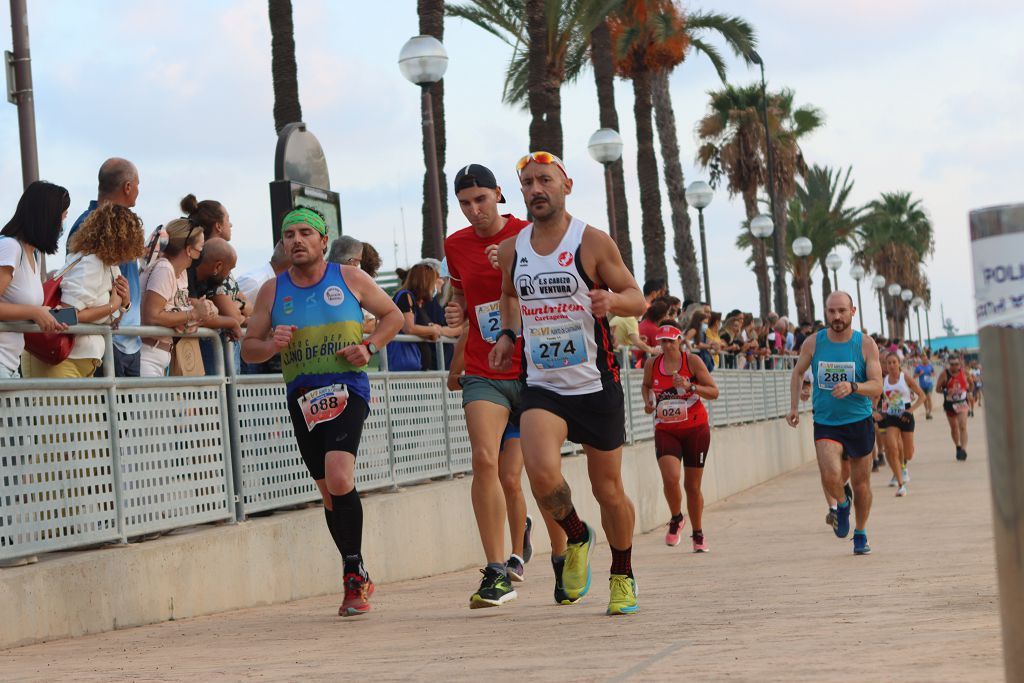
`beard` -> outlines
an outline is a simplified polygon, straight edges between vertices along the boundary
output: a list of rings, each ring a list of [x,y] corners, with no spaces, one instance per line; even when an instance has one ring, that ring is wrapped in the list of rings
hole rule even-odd
[[[841,319],[836,319],[830,322],[830,327],[833,331],[838,332],[843,332],[849,327],[851,323],[845,321]]]

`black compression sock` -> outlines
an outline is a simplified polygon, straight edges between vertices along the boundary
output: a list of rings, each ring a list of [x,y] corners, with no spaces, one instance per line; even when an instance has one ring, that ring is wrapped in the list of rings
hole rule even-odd
[[[346,558],[361,555],[361,546],[363,519],[363,512],[358,491],[354,488],[344,495],[332,495],[333,511],[333,523],[336,528],[344,550],[343,554]]]

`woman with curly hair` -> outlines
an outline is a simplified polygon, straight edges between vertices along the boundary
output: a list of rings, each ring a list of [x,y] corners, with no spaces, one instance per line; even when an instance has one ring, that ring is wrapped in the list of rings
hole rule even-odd
[[[130,304],[128,282],[120,273],[118,264],[141,258],[144,252],[144,241],[141,220],[130,208],[112,204],[105,204],[94,211],[68,240],[68,252],[65,265],[68,269],[61,283],[61,307],[77,308],[79,323],[115,324]],[[77,335],[68,359],[56,365],[51,365],[26,353],[23,358],[23,369],[27,369],[26,376],[61,378],[91,377],[102,360],[105,344],[102,335]]]

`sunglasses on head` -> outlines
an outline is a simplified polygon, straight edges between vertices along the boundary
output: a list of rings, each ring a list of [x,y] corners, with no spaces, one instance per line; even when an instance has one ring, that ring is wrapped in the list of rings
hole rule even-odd
[[[551,153],[541,151],[539,152],[533,152],[524,156],[517,162],[516,167],[517,174],[521,176],[524,169],[531,161],[541,164],[548,165],[556,165],[566,178],[568,177],[564,165],[560,159]]]

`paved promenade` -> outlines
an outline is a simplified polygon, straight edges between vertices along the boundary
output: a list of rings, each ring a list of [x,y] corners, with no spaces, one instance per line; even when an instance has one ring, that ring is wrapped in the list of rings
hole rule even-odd
[[[911,468],[910,496],[896,500],[886,472],[873,475],[875,502],[869,529],[872,556],[853,557],[851,540],[838,540],[824,524],[825,505],[814,464],[720,502],[706,511],[704,527],[712,553],[693,556],[686,547],[666,548],[662,529],[635,539],[634,562],[640,587],[641,614],[631,617],[606,618],[608,549],[603,545],[594,554],[595,588],[580,605],[563,607],[551,605],[551,574],[547,556],[538,555],[529,566],[519,600],[501,609],[469,611],[466,604],[479,576],[474,570],[378,587],[371,616],[343,620],[334,616],[340,597],[327,597],[0,651],[0,680],[9,681],[244,681],[428,680],[579,681],[999,681],[1003,677],[983,413],[972,419],[968,462],[955,463],[944,417],[939,410],[932,422],[918,414],[918,454]]]

